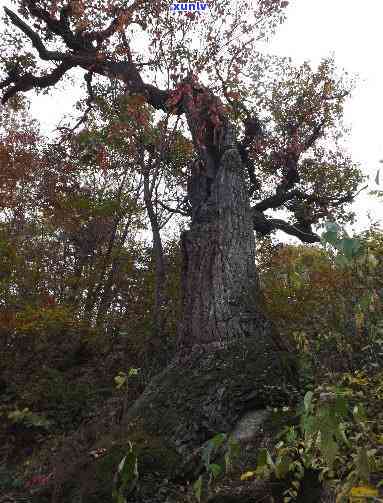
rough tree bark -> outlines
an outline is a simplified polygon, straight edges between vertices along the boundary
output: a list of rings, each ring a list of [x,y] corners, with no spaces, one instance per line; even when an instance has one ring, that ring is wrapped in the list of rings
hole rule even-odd
[[[270,330],[258,306],[259,288],[255,262],[255,244],[253,226],[241,159],[235,146],[229,125],[223,143],[220,147],[223,153],[216,164],[212,163],[214,171],[212,175],[208,173],[204,161],[193,164],[189,188],[189,198],[192,208],[192,219],[190,230],[183,233],[181,240],[183,256],[182,287],[183,298],[179,346],[191,347],[195,344],[221,343],[225,344],[245,337],[259,335],[259,331]]]

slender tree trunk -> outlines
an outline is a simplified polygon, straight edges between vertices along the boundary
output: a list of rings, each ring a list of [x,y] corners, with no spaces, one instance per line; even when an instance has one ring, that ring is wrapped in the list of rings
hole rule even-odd
[[[165,299],[164,288],[166,277],[164,254],[159,222],[153,205],[151,184],[150,183],[150,167],[146,166],[143,174],[144,196],[145,204],[151,227],[152,235],[152,248],[155,267],[155,286],[153,311],[154,325],[154,335],[156,342],[160,342],[163,334],[164,326],[164,311]]]
[[[100,280],[100,289],[98,292],[99,294],[101,290],[101,285],[103,291],[97,313],[97,319],[96,323],[98,327],[102,327],[109,308],[113,300],[113,294],[112,289],[121,258],[120,255],[125,243],[131,224],[131,220],[130,217],[128,221],[125,225],[124,229],[117,246],[111,247],[110,252],[107,257],[111,257],[113,250],[114,254],[106,279],[104,279],[106,270],[106,267]]]

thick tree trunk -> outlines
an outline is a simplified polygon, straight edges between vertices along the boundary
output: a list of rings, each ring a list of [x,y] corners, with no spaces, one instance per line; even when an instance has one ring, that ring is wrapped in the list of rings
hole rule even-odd
[[[189,188],[189,198],[191,202],[193,214],[191,228],[182,234],[183,266],[183,309],[179,342],[180,347],[186,347],[214,342],[225,343],[248,336],[260,337],[260,332],[270,329],[259,309],[259,288],[255,260],[255,243],[249,202],[243,172],[243,166],[237,150],[229,147],[222,155],[212,180],[201,163],[194,164]]]

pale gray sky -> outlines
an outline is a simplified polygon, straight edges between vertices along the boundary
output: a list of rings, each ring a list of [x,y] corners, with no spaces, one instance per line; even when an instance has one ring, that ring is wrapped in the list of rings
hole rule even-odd
[[[294,62],[301,63],[307,59],[316,65],[323,57],[334,54],[337,65],[345,70],[360,75],[357,88],[345,106],[345,123],[351,127],[351,133],[347,148],[351,153],[354,160],[360,162],[364,173],[370,175],[369,191],[379,188],[374,182],[380,159],[383,159],[382,119],[383,115],[383,67],[381,54],[383,38],[381,25],[383,21],[383,0],[366,0],[362,2],[354,0],[291,0],[287,12],[287,22],[279,28],[278,33],[265,50],[271,53],[292,57]],[[79,89],[73,88],[73,92],[55,92],[50,96],[39,96],[32,99],[32,114],[41,121],[43,132],[49,133],[80,95]],[[383,205],[369,197],[366,190],[355,204],[355,209],[358,214],[358,230],[368,227],[367,213],[371,212],[373,218],[383,220]],[[9,0],[0,0],[0,5],[9,5]]]

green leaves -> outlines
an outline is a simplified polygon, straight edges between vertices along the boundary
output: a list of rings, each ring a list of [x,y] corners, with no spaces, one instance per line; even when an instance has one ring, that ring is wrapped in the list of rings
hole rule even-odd
[[[213,438],[208,441],[202,452],[202,460],[204,463],[206,470],[209,471],[210,461],[212,453],[216,452],[219,447],[224,443],[227,437],[226,434],[222,433],[217,433]]]
[[[343,238],[337,242],[336,246],[339,251],[343,253],[347,260],[351,260],[359,255],[362,248],[362,243],[357,239],[347,238]]]
[[[357,257],[360,256],[363,250],[363,244],[361,240],[357,238],[349,238],[346,233],[340,226],[333,222],[329,222],[325,224],[326,230],[322,235],[322,243],[328,243],[334,247],[339,253],[339,261],[340,265],[345,265]]]
[[[202,501],[202,497],[203,481],[202,474],[193,485],[193,490],[196,498],[199,503]]]
[[[340,232],[341,228],[336,223],[332,222],[329,222],[325,224],[326,232],[322,234],[321,239],[325,242],[327,242],[335,246],[335,245],[338,241],[338,233]]]
[[[194,494],[198,502],[203,501],[205,488],[208,495],[210,487],[213,480],[218,478],[223,472],[223,465],[218,463],[211,463],[211,457],[224,454],[225,468],[227,474],[231,469],[233,458],[239,455],[240,447],[238,441],[233,437],[228,438],[226,433],[218,433],[208,441],[207,441],[202,450],[201,456],[206,472],[207,477],[202,474],[194,483],[193,488]]]
[[[237,458],[240,454],[240,445],[238,441],[233,437],[230,437],[228,441],[227,451],[226,452],[224,457],[225,463],[225,469],[226,473],[227,473],[231,472],[233,459]]]
[[[217,464],[213,463],[215,464],[210,464],[208,467],[209,472],[212,474],[213,478],[217,478],[222,472],[223,470],[221,465]]]
[[[123,372],[119,372],[114,378],[115,386],[116,384],[116,389],[121,389],[127,382],[127,375]]]
[[[265,448],[261,448],[258,452],[257,457],[256,472],[258,476],[263,477],[267,477],[271,471],[275,470],[275,466],[272,458],[269,451]]]
[[[312,409],[312,404],[313,392],[311,391],[309,391],[305,394],[304,399],[304,409],[306,413],[307,414],[311,413]]]
[[[358,451],[356,458],[356,467],[362,481],[367,482],[369,481],[370,469],[370,464],[369,457],[367,451],[365,447],[361,447]]]
[[[278,457],[275,463],[275,472],[276,476],[278,479],[282,479],[286,477],[290,470],[291,464],[293,460],[291,456],[287,453],[283,453],[282,455]]]
[[[139,475],[138,470],[137,453],[132,443],[128,441],[128,451],[119,464],[115,477],[114,486],[112,493],[112,497],[115,503],[127,503],[127,497],[133,492],[137,485]]]
[[[7,417],[11,422],[15,423],[23,424],[28,428],[32,427],[36,427],[42,428],[48,431],[52,425],[52,421],[50,421],[43,416],[36,414],[29,410],[29,408],[25,408],[21,410],[17,409],[8,413]]]

